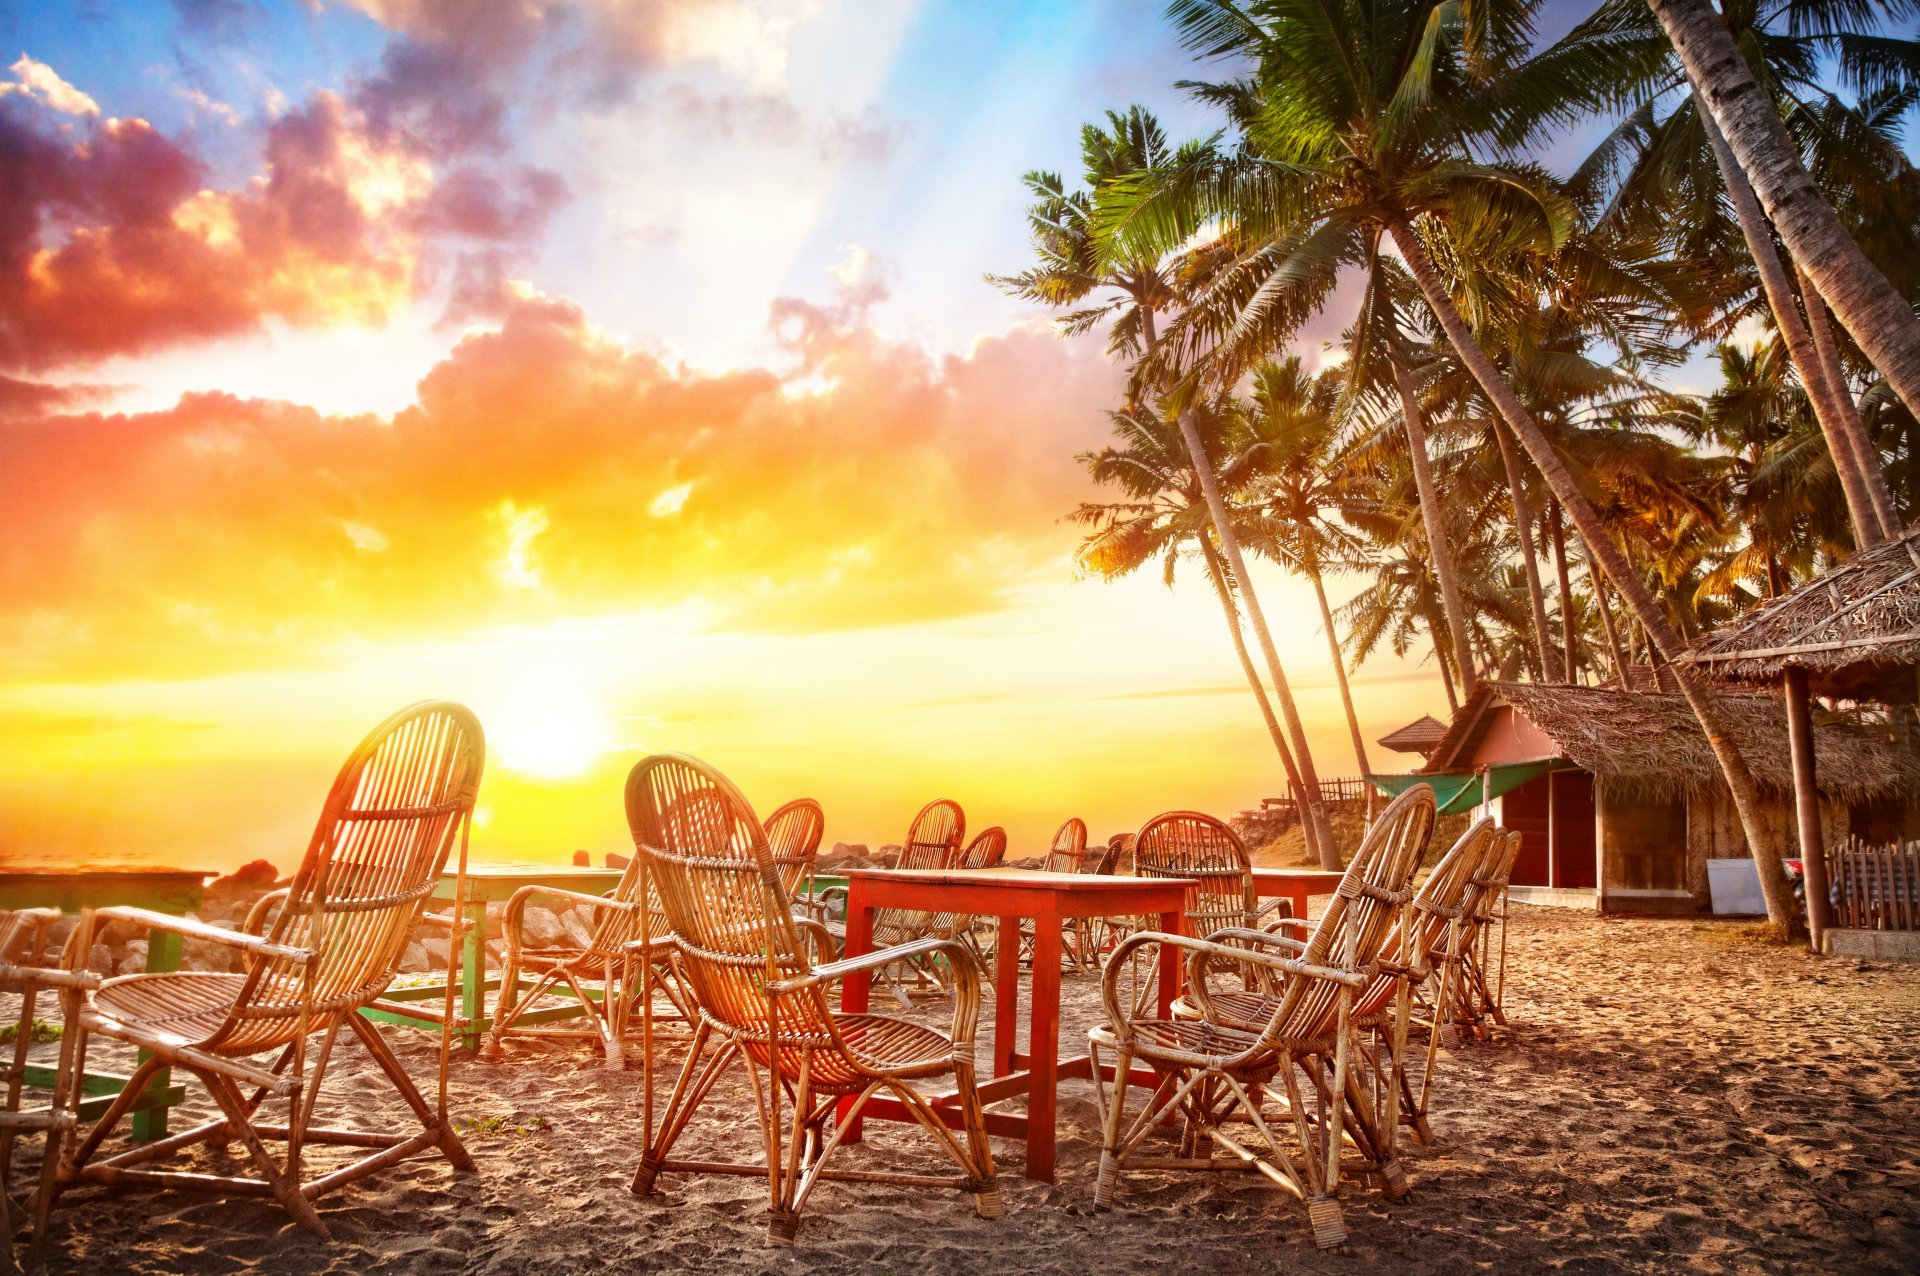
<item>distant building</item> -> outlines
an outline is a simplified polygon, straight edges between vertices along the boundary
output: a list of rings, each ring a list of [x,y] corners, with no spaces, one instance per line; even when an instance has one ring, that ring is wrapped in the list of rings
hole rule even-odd
[[[1603,911],[1685,913],[1709,911],[1707,860],[1750,856],[1717,761],[1685,700],[1679,695],[1582,686],[1483,683],[1460,709],[1421,770],[1411,777],[1386,777],[1383,787],[1398,788],[1422,780],[1433,783],[1447,809],[1474,809],[1488,791],[1499,822],[1522,833],[1522,849],[1512,875],[1517,897],[1596,906]],[[1920,761],[1865,728],[1833,724],[1816,728],[1822,823],[1828,844],[1851,833],[1874,840],[1898,831],[1920,786]],[[1767,814],[1791,855],[1797,853],[1788,746],[1780,702],[1771,696],[1725,695],[1719,698],[1737,742],[1763,792]]]
[[[1430,755],[1446,736],[1448,725],[1429,715],[1424,715],[1418,719],[1378,739],[1379,745],[1393,751],[1418,754],[1424,758]]]

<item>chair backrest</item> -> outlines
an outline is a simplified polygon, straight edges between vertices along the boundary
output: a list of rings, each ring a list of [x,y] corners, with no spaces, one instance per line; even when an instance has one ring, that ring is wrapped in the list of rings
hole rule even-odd
[[[1155,816],[1140,831],[1134,844],[1134,874],[1141,877],[1197,879],[1198,885],[1189,889],[1186,907],[1189,933],[1202,938],[1224,927],[1252,926],[1258,905],[1248,852],[1238,836],[1223,822],[1211,816],[1193,811],[1174,811]]]
[[[1116,873],[1124,848],[1123,838],[1117,834],[1096,854],[1089,854],[1083,861],[1082,871],[1097,875],[1110,876]]]
[[[968,869],[980,869],[998,866],[1003,859],[1009,841],[1004,828],[993,826],[979,833],[960,855],[953,866]]]
[[[1362,971],[1372,968],[1396,923],[1404,923],[1410,914],[1411,884],[1426,849],[1437,812],[1432,787],[1420,783],[1403,792],[1378,815],[1346,869],[1321,918],[1312,931],[1300,959],[1306,963]],[[1322,1039],[1334,1029],[1338,1006],[1338,986],[1325,980],[1298,978],[1285,980],[1262,1038],[1270,1042]]]
[[[379,995],[393,978],[410,933],[438,883],[456,841],[468,828],[484,765],[484,736],[476,717],[462,705],[439,701],[416,704],[393,715],[374,729],[346,760],[326,799],[313,838],[265,938],[320,954],[312,974],[312,1007],[324,1014],[351,1013]],[[252,964],[229,1021],[201,1044],[238,1052],[253,1043],[285,1039],[286,1021],[300,1015],[307,975],[299,965],[276,957]]]
[[[1462,933],[1470,929],[1476,882],[1490,858],[1502,852],[1504,835],[1491,818],[1483,818],[1469,827],[1440,860],[1413,897],[1411,912],[1414,941],[1410,946],[1403,931],[1397,927],[1382,946],[1380,956],[1389,961],[1412,966],[1416,956],[1424,955],[1430,962],[1446,958],[1449,929],[1457,918],[1462,924]],[[1384,972],[1375,978],[1358,1001],[1355,1013],[1365,1018],[1386,1008],[1396,987],[1396,977]]]
[[[964,840],[966,823],[964,813],[958,803],[948,799],[940,799],[929,803],[918,812],[911,824],[897,867],[905,869],[937,869],[951,867]]]
[[[799,798],[784,804],[767,817],[764,826],[767,842],[783,887],[790,896],[797,894],[803,884],[811,878],[824,829],[824,816],[820,803],[810,798]]]
[[[646,757],[630,772],[626,792],[627,814],[635,844],[675,935],[675,960],[703,1020],[741,1043],[756,1063],[768,1063],[771,1024],[766,986],[771,981],[805,973],[811,966],[763,828],[742,792],[714,768],[685,755],[667,754]],[[839,1043],[825,993],[819,987],[782,999],[778,1029],[781,1043],[818,1046]]]
[[[1087,858],[1087,827],[1081,819],[1074,817],[1065,821],[1057,830],[1043,865],[1043,871],[1071,873],[1080,873]]]
[[[1476,874],[1472,885],[1469,906],[1475,929],[1483,927],[1492,916],[1493,909],[1508,885],[1513,868],[1523,844],[1523,835],[1516,830],[1500,829],[1494,846]]]

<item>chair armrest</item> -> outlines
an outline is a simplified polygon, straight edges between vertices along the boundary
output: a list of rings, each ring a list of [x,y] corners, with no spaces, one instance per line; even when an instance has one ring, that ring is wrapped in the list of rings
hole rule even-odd
[[[618,900],[607,895],[591,895],[562,888],[537,885],[519,887],[509,899],[502,920],[502,932],[509,946],[516,950],[520,947],[520,933],[524,911],[530,899],[536,896],[542,896],[597,908],[604,908],[622,912],[632,912],[638,906],[634,902]]]
[[[819,984],[837,981],[852,973],[884,967],[898,961],[945,952],[951,957],[958,956],[971,968],[970,956],[960,941],[938,938],[924,938],[814,967],[805,974],[771,982],[766,986],[770,992],[783,995]]]
[[[1207,936],[1210,942],[1223,942],[1227,939],[1236,939],[1251,943],[1279,948],[1298,953],[1305,950],[1308,944],[1304,941],[1279,935],[1268,929],[1252,929],[1240,927],[1231,927],[1218,930]]]
[[[258,936],[182,917],[136,907],[114,906],[93,910],[95,925],[101,920],[118,920],[227,946],[261,957],[282,960],[310,966],[318,960],[318,953],[313,950],[270,942]]]
[[[1102,995],[1110,1022],[1116,1029],[1122,1028],[1130,1017],[1121,1011],[1117,997],[1117,980],[1132,950],[1149,944],[1170,945],[1186,952],[1190,987],[1202,987],[1197,974],[1208,959],[1216,958],[1288,974],[1331,981],[1357,989],[1364,987],[1367,978],[1360,973],[1302,962],[1248,948],[1236,947],[1210,939],[1200,939],[1161,932],[1147,931],[1131,935],[1116,948],[1103,974]],[[1273,942],[1274,938],[1261,931],[1229,928],[1215,934],[1265,943]]]
[[[1287,917],[1276,917],[1272,920],[1276,923],[1283,921],[1293,920],[1291,916],[1291,900],[1284,898],[1273,898],[1260,903],[1255,911],[1254,917],[1256,922],[1261,918],[1275,913],[1282,907],[1289,909]]]
[[[263,935],[266,928],[271,910],[275,905],[283,905],[290,894],[291,887],[268,892],[255,901],[242,923],[241,929],[250,934]]]

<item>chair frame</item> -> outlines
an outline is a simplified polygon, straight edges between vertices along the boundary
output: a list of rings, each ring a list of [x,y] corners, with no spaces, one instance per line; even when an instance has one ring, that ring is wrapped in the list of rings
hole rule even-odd
[[[336,778],[292,885],[261,899],[240,932],[145,909],[118,907],[87,911],[65,946],[64,969],[83,972],[99,924],[114,919],[222,945],[242,953],[246,970],[239,977],[188,974],[130,975],[62,993],[66,1023],[54,1105],[78,1117],[88,1040],[100,1035],[138,1046],[148,1053],[101,1118],[60,1159],[46,1205],[80,1183],[189,1188],[277,1199],[299,1225],[325,1238],[330,1232],[313,1205],[317,1198],[424,1150],[438,1150],[458,1171],[477,1169],[448,1117],[446,1066],[454,1023],[452,1002],[468,838],[485,756],[483,732],[471,712],[455,703],[428,701],[403,709],[378,725],[349,756]],[[362,1009],[376,1001],[394,978],[408,935],[423,920],[452,930],[437,1104],[428,1102]],[[356,1037],[419,1122],[418,1133],[315,1126],[316,1105],[341,1029]],[[220,1118],[143,1146],[101,1158],[96,1154],[160,1068],[180,1068],[201,1082],[222,1112]],[[259,1178],[150,1169],[148,1164],[194,1145],[242,1143]],[[316,1178],[304,1177],[302,1152],[309,1143],[365,1148],[367,1155]],[[423,913],[456,844],[459,862],[452,919]],[[194,1017],[217,1025],[190,1037],[137,1012],[180,1007],[175,1025]],[[257,1116],[269,1097],[288,1101],[286,1124],[266,1125]],[[197,1002],[176,1001],[188,987],[209,989]],[[271,1067],[249,1057],[277,1050]],[[232,998],[212,994],[237,978]],[[276,1161],[267,1142],[284,1144],[284,1158]]]
[[[978,978],[962,944],[933,937],[818,966],[812,962],[817,924],[796,917],[760,825],[745,797],[720,772],[686,755],[664,754],[643,759],[628,776],[627,807],[635,841],[674,928],[673,961],[697,1011],[694,1036],[657,1131],[652,1126],[650,1083],[647,1089],[647,1146],[631,1185],[636,1195],[652,1194],[662,1173],[721,1173],[764,1177],[769,1187],[769,1244],[793,1245],[801,1212],[817,1184],[828,1180],[958,1188],[974,1195],[977,1213],[992,1219],[1003,1213],[974,1074],[974,1038],[980,1002]],[[853,1114],[882,1090],[899,1099],[962,1173],[957,1177],[827,1168],[848,1127],[842,1120],[827,1128],[842,1097],[854,1096]],[[936,956],[951,964],[955,994],[952,1029],[945,1035],[887,1016],[837,1014],[828,1003],[827,986],[856,971],[873,971],[906,959]],[[672,1149],[721,1076],[736,1062],[749,1074],[766,1159],[764,1164],[674,1159]],[[963,1142],[909,1082],[951,1074],[960,1093]],[[716,816],[677,819],[673,797],[684,799],[703,789],[721,797]],[[929,1038],[943,1043],[937,1054],[889,1060],[883,1054],[887,1042]]]
[[[1345,1134],[1372,1150],[1370,1170],[1382,1172],[1381,1156],[1392,1157],[1397,1097],[1391,1078],[1383,1093],[1389,1115],[1379,1120],[1355,1061],[1357,1000],[1381,972],[1379,953],[1396,918],[1409,926],[1412,879],[1431,833],[1436,808],[1431,788],[1417,784],[1395,799],[1374,823],[1305,946],[1250,927],[1226,927],[1203,939],[1152,932],[1135,933],[1120,944],[1103,972],[1102,992],[1108,1020],[1089,1033],[1104,1140],[1094,1199],[1096,1210],[1111,1209],[1121,1172],[1126,1169],[1253,1170],[1306,1202],[1314,1242],[1323,1249],[1345,1244],[1347,1235],[1338,1194]],[[1117,979],[1132,952],[1149,945],[1175,947],[1186,953],[1186,984],[1199,1018],[1147,1019],[1121,1006]],[[1207,976],[1215,968],[1262,976],[1271,989],[1273,1012],[1259,1031],[1249,1031],[1216,1011]],[[1177,1116],[1183,1126],[1178,1156],[1145,1158],[1135,1153],[1159,1125]],[[1130,1123],[1125,1106],[1134,1064],[1146,1064],[1157,1078],[1150,1098]],[[1410,994],[1400,980],[1394,1007],[1396,1033],[1404,1033]],[[1265,1114],[1269,1096],[1285,1100],[1278,1121]],[[1228,1124],[1243,1123],[1260,1138],[1262,1149]],[[1111,1072],[1100,1060],[1104,1051],[1112,1051]],[[1211,1155],[1209,1143],[1227,1152],[1225,1159]],[[1292,1140],[1275,1130],[1291,1126]],[[1349,1124],[1349,1112],[1366,1114]]]

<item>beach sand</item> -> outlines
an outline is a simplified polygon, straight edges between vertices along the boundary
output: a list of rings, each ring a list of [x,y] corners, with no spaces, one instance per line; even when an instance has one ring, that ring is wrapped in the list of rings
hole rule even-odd
[[[731,1271],[804,1272],[1315,1272],[1533,1270],[1910,1272],[1920,1268],[1920,968],[1827,959],[1760,945],[1742,924],[1618,919],[1516,905],[1509,939],[1508,1028],[1498,1041],[1443,1053],[1433,1117],[1436,1145],[1409,1149],[1413,1195],[1392,1207],[1363,1182],[1343,1188],[1351,1244],[1343,1254],[1313,1249],[1301,1205],[1248,1175],[1135,1174],[1123,1181],[1116,1210],[1090,1210],[1099,1136],[1086,1083],[1062,1087],[1058,1183],[1025,1181],[1020,1144],[994,1140],[1007,1217],[985,1222],[959,1193],[826,1183],[808,1205],[795,1250],[765,1247],[765,1182],[749,1178],[664,1176],[659,1196],[636,1199],[626,1187],[639,1153],[641,1072],[608,1073],[585,1047],[521,1043],[499,1064],[456,1056],[452,1105],[481,1169],[460,1175],[435,1158],[400,1165],[321,1201],[333,1242],[299,1231],[271,1203],[88,1189],[55,1214],[49,1270],[96,1273]],[[723,1084],[678,1151],[746,1159],[759,1154],[746,1090]],[[395,1130],[409,1118],[354,1046],[343,1046],[329,1087],[331,1102],[356,1101]],[[842,1160],[946,1172],[922,1134],[907,1127],[869,1122],[867,1143]],[[1099,1005],[1094,979],[1064,978],[1065,1048],[1077,1053]],[[438,1038],[391,1028],[403,1058],[430,1093]]]

